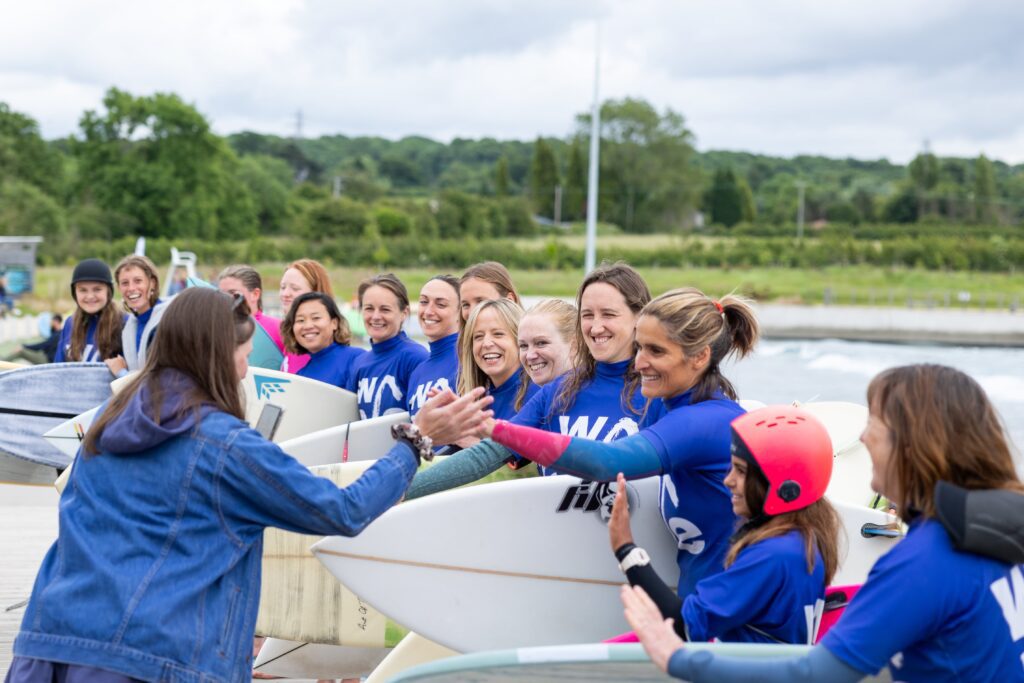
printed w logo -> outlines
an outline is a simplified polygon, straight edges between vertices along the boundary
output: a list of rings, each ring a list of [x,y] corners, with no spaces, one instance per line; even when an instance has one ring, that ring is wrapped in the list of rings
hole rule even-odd
[[[257,399],[269,399],[275,394],[284,393],[285,389],[284,385],[290,383],[290,380],[263,376],[254,375],[254,379]]]

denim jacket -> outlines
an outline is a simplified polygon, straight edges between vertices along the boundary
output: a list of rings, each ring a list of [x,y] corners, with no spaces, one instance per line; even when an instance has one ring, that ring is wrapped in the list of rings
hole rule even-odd
[[[312,473],[234,416],[208,408],[201,414],[171,415],[166,405],[158,422],[147,415],[145,390],[103,433],[100,455],[79,457],[59,505],[59,537],[42,562],[14,649],[15,655],[96,667],[151,681],[201,682],[250,680],[253,636],[259,602],[263,530],[269,526],[307,534],[353,536],[400,499],[417,468],[412,448],[400,442],[353,484],[342,489]]]

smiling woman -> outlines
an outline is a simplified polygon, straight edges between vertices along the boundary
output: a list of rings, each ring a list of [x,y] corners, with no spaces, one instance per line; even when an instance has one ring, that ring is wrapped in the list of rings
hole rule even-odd
[[[350,347],[351,333],[346,320],[331,297],[319,292],[309,292],[296,297],[281,327],[284,331],[283,340],[290,354],[308,353],[311,360],[296,374],[346,389],[352,383],[353,369],[357,360],[366,354],[364,350]]]
[[[64,322],[54,362],[74,361],[95,362],[117,357],[122,353],[122,315],[118,312],[113,300],[113,279],[109,266],[99,259],[87,259],[76,265],[72,275],[71,290],[76,306],[75,313]]]

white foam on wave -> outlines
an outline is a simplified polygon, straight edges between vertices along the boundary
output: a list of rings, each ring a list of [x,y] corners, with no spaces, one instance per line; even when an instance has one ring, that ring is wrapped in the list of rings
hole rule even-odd
[[[989,375],[975,377],[993,402],[1003,402],[1024,403],[1024,378],[1008,375]]]
[[[870,378],[890,366],[890,363],[879,360],[864,358],[856,358],[848,355],[835,353],[826,353],[811,360],[807,365],[808,369],[834,371],[859,375]]]

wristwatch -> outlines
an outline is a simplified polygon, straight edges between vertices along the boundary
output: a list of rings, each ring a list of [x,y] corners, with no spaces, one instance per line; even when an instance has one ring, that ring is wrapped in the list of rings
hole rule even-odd
[[[404,441],[410,445],[416,453],[418,461],[432,461],[434,454],[432,440],[421,432],[418,426],[413,423],[398,423],[391,426],[391,433],[394,439]]]
[[[637,547],[633,547],[619,563],[620,569],[624,574],[631,568],[639,566],[645,566],[650,564],[650,558],[647,552],[643,548]]]

